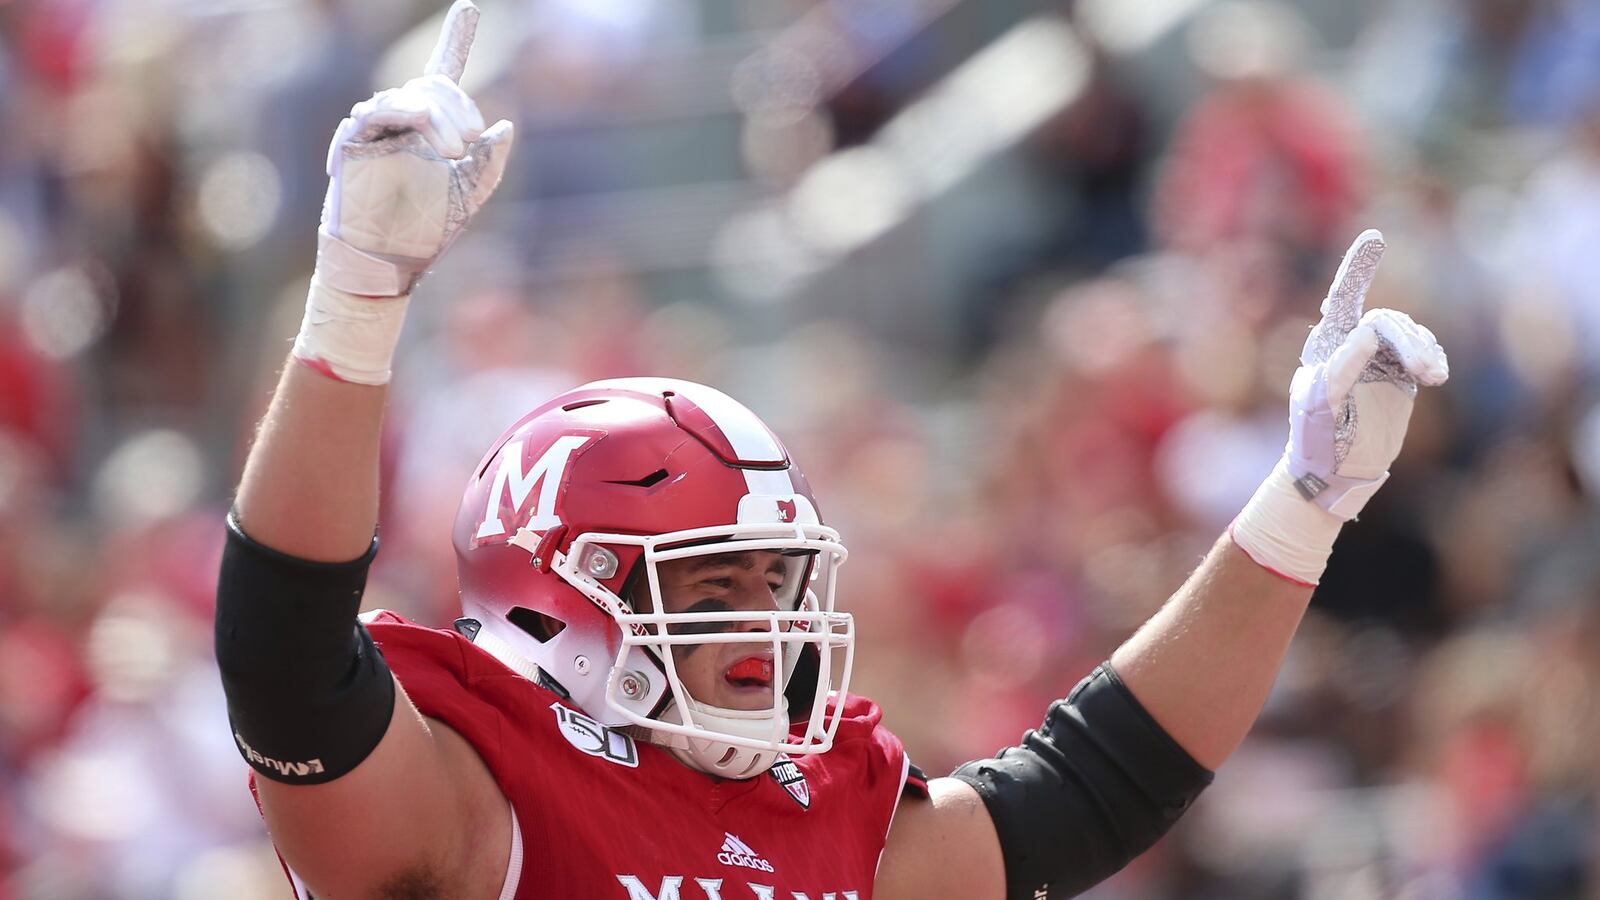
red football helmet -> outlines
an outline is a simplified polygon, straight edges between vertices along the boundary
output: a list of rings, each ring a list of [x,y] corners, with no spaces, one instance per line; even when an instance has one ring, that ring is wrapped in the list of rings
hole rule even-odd
[[[695,383],[662,378],[629,378],[588,383],[543,404],[514,425],[490,449],[469,483],[453,527],[463,611],[480,624],[473,640],[523,676],[554,680],[584,712],[607,726],[637,725],[691,766],[726,778],[749,778],[769,768],[779,754],[820,753],[830,749],[840,718],[826,707],[829,691],[846,691],[853,659],[854,620],[833,608],[837,570],[847,556],[836,532],[820,523],[809,487],[776,437],[752,412],[720,391]],[[658,563],[736,550],[775,550],[801,563],[788,566],[775,611],[664,613]],[[685,689],[676,670],[673,645],[768,641],[783,673],[770,709],[734,710],[701,703]],[[647,613],[633,606],[649,590]]]

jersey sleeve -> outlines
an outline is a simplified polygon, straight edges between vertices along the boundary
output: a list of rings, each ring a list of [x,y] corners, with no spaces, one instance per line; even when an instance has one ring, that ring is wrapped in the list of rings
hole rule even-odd
[[[412,703],[423,715],[443,722],[461,735],[487,763],[502,754],[502,712],[470,686],[475,674],[469,658],[467,641],[455,633],[417,626],[388,611],[383,611],[365,621],[374,640]]]
[[[914,764],[910,764],[908,768],[907,777],[901,792],[902,798],[925,799],[929,798],[928,778],[924,771]]]
[[[884,759],[888,771],[891,776],[898,767],[900,772],[898,796],[916,799],[928,798],[928,777],[919,767],[910,761],[909,754],[901,740],[879,721],[875,721],[871,734],[873,743]]]
[[[501,752],[500,713],[469,691],[470,666],[462,638],[452,633],[419,626],[390,611],[380,610],[362,616],[361,620],[412,703],[423,715],[442,721],[458,732],[484,757]],[[296,900],[316,900],[279,852],[278,859]],[[261,806],[254,772],[250,772],[248,784],[260,812]]]
[[[836,741],[836,751],[851,744],[859,743],[862,770],[859,788],[871,801],[869,827],[879,841],[885,840],[902,796],[926,797],[926,779],[918,773],[918,780],[912,781],[913,767],[902,741],[882,723],[882,710],[870,700],[848,694],[843,700],[842,721]]]

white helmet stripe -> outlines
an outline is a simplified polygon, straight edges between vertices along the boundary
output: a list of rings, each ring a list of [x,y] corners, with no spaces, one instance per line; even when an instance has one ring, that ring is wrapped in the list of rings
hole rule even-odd
[[[584,387],[635,390],[653,393],[666,388],[686,397],[702,410],[725,437],[737,458],[745,460],[778,460],[787,456],[774,435],[754,413],[736,400],[719,390],[702,384],[675,379],[645,378],[619,378],[594,382]],[[785,497],[797,492],[788,470],[743,469],[749,493],[762,496]]]
[[[710,387],[685,382],[678,390],[707,414],[728,440],[738,458],[745,460],[777,460],[783,458],[785,454],[773,435],[755,414],[738,402],[722,392]]]
[[[756,460],[776,460],[784,457],[785,453],[771,432],[753,412],[723,392],[706,386],[684,382],[678,390],[705,412],[727,439],[739,459]],[[743,469],[749,493],[767,496],[787,496],[797,492],[788,470]]]

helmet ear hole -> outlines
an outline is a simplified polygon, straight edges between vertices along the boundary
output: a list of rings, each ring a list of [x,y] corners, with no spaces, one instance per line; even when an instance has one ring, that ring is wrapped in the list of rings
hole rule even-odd
[[[528,633],[541,643],[547,643],[566,628],[566,623],[549,615],[523,607],[515,607],[506,614],[510,622]]]

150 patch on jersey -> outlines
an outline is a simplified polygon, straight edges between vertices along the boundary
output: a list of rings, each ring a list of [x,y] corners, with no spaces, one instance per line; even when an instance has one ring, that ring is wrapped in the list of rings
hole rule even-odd
[[[810,801],[809,785],[802,770],[792,760],[785,756],[780,758],[769,770],[769,774],[791,795],[802,808],[808,809]]]
[[[610,762],[632,768],[637,768],[639,763],[637,748],[633,738],[605,726],[580,712],[554,702],[551,707],[555,714],[560,731],[570,744],[583,753],[605,759]]]

